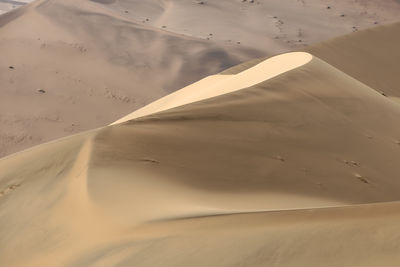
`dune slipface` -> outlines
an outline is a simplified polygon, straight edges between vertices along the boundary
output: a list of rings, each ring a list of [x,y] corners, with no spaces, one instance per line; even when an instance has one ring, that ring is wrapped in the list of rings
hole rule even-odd
[[[0,160],[0,266],[396,266],[399,261],[400,166],[397,161],[400,156],[400,107],[398,103],[380,93],[373,85],[388,77],[386,72],[376,72],[374,78],[361,76],[356,79],[349,68],[343,71],[340,67],[343,62],[332,64],[322,58],[331,56],[330,43],[308,49],[319,55],[302,52],[284,54],[268,59],[249,62],[199,81],[134,112],[111,125],[35,147]],[[399,30],[397,24],[373,30],[371,36],[385,32],[386,42],[399,40],[390,38]],[[360,60],[350,61],[368,74],[382,57],[370,57],[367,64]],[[399,53],[394,45],[382,52],[394,55],[385,57],[385,65],[394,66]],[[341,43],[344,49],[358,38],[366,38],[365,32],[332,41]]]
[[[120,123],[153,113],[158,112],[191,103],[247,88],[272,78],[290,70],[296,68],[309,62],[312,58],[311,54],[300,52],[294,52],[280,55],[268,59],[240,73],[233,75],[214,75],[206,78],[158,100],[113,123],[114,124]]]
[[[35,0],[0,0],[0,13],[25,2],[32,2],[0,16],[0,158],[39,144],[109,124],[125,115],[198,80],[254,58],[266,57],[301,49],[318,42],[370,27],[392,23],[399,20],[400,2],[392,0],[348,0],[332,1],[310,0],[283,0],[279,1],[263,0],[252,1],[228,0],[209,1],[186,0]]]

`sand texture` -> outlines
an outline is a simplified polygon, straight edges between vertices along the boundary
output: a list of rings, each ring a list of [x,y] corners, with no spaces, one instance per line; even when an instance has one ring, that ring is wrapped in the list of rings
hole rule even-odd
[[[244,63],[224,72],[207,77],[135,111],[110,125],[40,145],[0,160],[0,266],[253,266],[398,266],[400,259],[400,164],[400,107],[398,99],[399,34],[400,24],[396,23],[352,34],[299,51]]]
[[[397,21],[400,13],[400,2],[391,0],[278,0],[243,1],[239,0],[176,0],[172,1],[146,0],[39,0],[0,16],[0,157],[55,139],[106,125],[176,90],[242,62],[256,58],[272,56],[289,51],[305,49],[309,45],[348,33]],[[26,1],[0,0],[0,9],[5,11]]]

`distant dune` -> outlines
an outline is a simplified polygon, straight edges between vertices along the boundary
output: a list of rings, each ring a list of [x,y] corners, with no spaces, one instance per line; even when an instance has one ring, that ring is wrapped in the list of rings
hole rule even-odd
[[[106,125],[157,99],[203,78],[248,60],[306,48],[310,44],[362,29],[389,23],[399,20],[400,4],[392,0],[376,1],[370,0],[352,1],[291,0],[271,1],[267,0],[247,1],[236,0],[196,1],[120,0],[116,1],[62,0],[39,0],[0,16],[0,128],[0,157],[65,136]],[[0,11],[4,5],[11,6],[18,1],[0,0]]]
[[[299,51],[244,63],[185,87],[138,110],[110,125],[40,145],[0,160],[0,266],[397,266],[400,259],[400,212],[400,164],[400,105],[396,102],[400,40],[398,34],[400,27],[397,23],[337,38]]]
[[[0,15],[6,13],[10,11],[18,8],[32,1],[30,0],[0,0]]]

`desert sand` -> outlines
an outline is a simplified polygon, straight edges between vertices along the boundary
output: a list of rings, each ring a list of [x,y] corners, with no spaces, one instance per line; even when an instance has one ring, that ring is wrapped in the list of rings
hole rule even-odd
[[[296,68],[309,62],[312,58],[312,54],[301,52],[293,52],[284,54],[267,59],[260,63],[252,67],[237,74],[231,75],[215,75],[207,77],[176,92],[166,96],[112,123],[117,124],[147,115],[187,104],[210,98],[229,93],[252,86],[279,75],[292,69]]]
[[[0,157],[65,136],[106,125],[170,93],[208,76],[250,59],[272,56],[286,52],[303,49],[309,45],[348,33],[397,21],[400,10],[400,2],[392,0],[377,1],[369,0],[275,0],[242,1],[222,0],[215,1],[101,0],[96,1],[82,0],[39,0],[0,16]],[[13,5],[10,0],[1,0],[0,9],[2,4]]]
[[[400,259],[400,199],[400,164],[400,106],[397,100],[397,71],[400,42],[399,36],[400,22],[344,36],[298,51],[250,61],[198,81],[150,104],[109,125],[54,141],[0,159],[0,266],[397,266]]]
[[[32,1],[33,0],[0,0],[0,15],[23,6],[28,3]]]

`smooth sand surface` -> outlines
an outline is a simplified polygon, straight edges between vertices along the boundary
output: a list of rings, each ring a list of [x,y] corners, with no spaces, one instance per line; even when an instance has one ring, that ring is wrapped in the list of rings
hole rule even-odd
[[[400,156],[400,105],[371,87],[314,55],[302,51],[282,55],[256,63],[245,63],[246,69],[238,72],[242,65],[235,68],[236,74],[213,75],[147,106],[147,111],[118,123],[51,142],[7,157],[0,160],[0,266],[397,266],[399,259],[400,166],[397,160]],[[397,48],[381,52],[391,54],[386,64],[395,64]],[[367,70],[377,62],[371,57],[367,64],[357,60],[359,68]],[[397,40],[387,33],[386,42]],[[377,72],[375,83],[384,77]],[[396,26],[389,26],[393,34],[397,31]],[[345,37],[351,45],[353,38]]]
[[[65,118],[69,118],[70,133],[104,123],[100,128],[58,139],[0,159],[0,266],[172,266],[396,266],[400,260],[400,179],[400,107],[398,97],[400,24],[384,25],[340,37],[299,51],[248,61],[220,73],[221,67],[259,52],[192,37],[134,22],[130,18],[146,12],[161,13],[160,22],[171,22],[188,2],[146,1],[48,1],[35,2],[0,17],[0,42],[1,60],[13,61],[13,69],[3,65],[0,80],[8,83],[0,92],[0,115],[5,126],[0,128],[3,151],[12,143],[20,144],[19,148],[39,141],[34,138],[46,130],[52,138],[64,135]],[[183,88],[138,110],[134,110],[165,94],[167,83]],[[192,7],[210,9],[226,1],[205,1]],[[186,82],[209,72],[214,74],[188,86]],[[116,16],[117,8],[135,2],[137,9],[123,10]],[[356,1],[368,8],[377,1]],[[258,3],[239,2],[249,10]],[[17,138],[14,134],[37,130]],[[100,94],[98,88],[108,88],[108,93]],[[325,11],[329,1],[321,1]],[[194,76],[181,78],[187,72]],[[103,25],[101,30],[92,25]],[[50,125],[59,125],[57,131]]]
[[[400,62],[400,52],[388,53],[385,51],[396,51],[400,45],[400,22],[392,24],[357,32],[353,35],[342,36],[328,42],[316,45],[305,50],[322,59],[345,72],[381,93],[388,96],[400,97],[400,78],[398,66],[398,62]],[[378,79],[374,78],[377,76],[381,77]],[[361,68],[360,65],[366,65]]]
[[[260,63],[242,72],[235,75],[218,75],[210,76],[202,80],[177,91],[150,104],[120,119],[112,124],[116,124],[172,108],[229,93],[242,89],[250,87],[288,71],[294,69],[311,61],[312,55],[308,53],[300,52],[293,52],[280,55],[267,59]]]
[[[226,0],[211,1],[105,0],[38,0],[0,16],[0,157],[61,137],[106,125],[168,94],[203,78],[250,59],[276,55],[296,49],[303,49],[309,45],[329,38],[399,20],[400,3],[392,0],[377,1],[367,0],[283,0],[279,1],[261,0],[254,1]]]
[[[298,50],[310,53],[320,58],[358,80],[374,89],[381,94],[397,102],[400,95],[400,90],[398,84],[400,84],[400,77],[397,66],[400,61],[400,53],[389,53],[386,51],[396,51],[400,44],[400,22],[369,29],[352,34],[339,37],[332,40],[320,43],[305,49]],[[252,67],[266,59],[265,57],[248,61],[228,69],[219,74],[232,75]]]
[[[32,0],[0,0],[0,15],[6,13],[10,11],[18,8],[30,2],[32,2]]]

